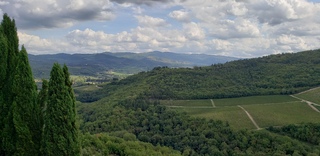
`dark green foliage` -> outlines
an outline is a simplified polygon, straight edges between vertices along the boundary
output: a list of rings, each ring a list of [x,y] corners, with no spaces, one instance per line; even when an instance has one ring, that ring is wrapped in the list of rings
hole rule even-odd
[[[23,46],[19,54],[18,63],[15,71],[15,75],[13,81],[12,89],[13,101],[13,106],[12,111],[13,113],[12,118],[14,126],[15,132],[16,137],[15,138],[16,144],[15,142],[16,149],[14,154],[19,155],[36,155],[39,150],[40,141],[42,132],[41,133],[40,118],[41,118],[38,113],[40,112],[40,108],[36,101],[37,93],[35,82],[34,82],[30,66],[29,65],[27,52]]]
[[[208,120],[190,117],[186,114],[169,110],[165,107],[158,104],[158,102],[146,100],[142,98],[130,99],[124,100],[113,106],[108,107],[97,104],[86,105],[79,111],[86,123],[82,126],[82,130],[94,133],[109,132],[113,135],[120,136],[122,135],[116,135],[116,132],[125,130],[135,135],[140,141],[152,143],[154,145],[168,146],[183,153],[189,153],[186,155],[277,155],[283,155],[297,153],[301,155],[305,155],[309,153],[319,154],[319,152],[314,148],[302,143],[283,136],[275,136],[265,131],[235,131],[230,128],[228,124],[220,121]]]
[[[5,111],[4,89],[6,77],[7,64],[7,60],[8,50],[7,42],[6,38],[3,33],[3,29],[1,25],[0,27],[0,115],[1,113],[0,120],[0,138],[4,138],[3,137],[3,128],[5,125],[4,123],[6,111],[5,113],[4,109]],[[0,141],[0,155],[4,155],[4,151],[2,143],[2,139]]]
[[[66,78],[64,72],[59,64],[55,63],[52,68],[50,75],[49,87],[48,92],[48,101],[45,113],[44,120],[44,129],[42,143],[42,149],[43,155],[49,155],[47,156],[58,155],[75,155],[75,156],[80,154],[79,144],[78,139],[78,130],[75,123],[74,104],[74,100],[73,95],[70,95],[69,88],[66,84]]]
[[[47,106],[48,98],[48,81],[44,79],[42,81],[42,88],[39,93],[38,96],[38,104],[39,106],[41,111],[39,111],[40,123],[41,131],[44,127],[44,121],[45,111]],[[42,136],[42,135],[43,134],[39,135]]]
[[[0,149],[1,155],[38,155],[41,132],[39,125],[39,117],[37,113],[40,110],[36,102],[37,91],[28,60],[26,49],[22,46],[20,53],[18,47],[19,46],[17,32],[14,19],[12,21],[7,14],[4,14],[0,29],[0,38],[1,54],[0,61],[1,66],[0,73],[0,83],[1,91],[0,95],[1,109],[1,138]]]
[[[85,156],[93,156],[91,155],[100,156],[108,155],[131,156],[179,156],[180,154],[179,152],[171,149],[167,147],[158,146],[154,146],[150,143],[146,143],[134,140],[125,141],[124,139],[119,138],[107,135],[108,134],[103,133],[92,135],[90,135],[86,133],[82,137],[82,155]]]
[[[144,88],[140,93],[150,98],[157,99],[200,99],[223,98],[240,97],[244,96],[263,95],[293,94],[320,85],[320,72],[316,72],[320,70],[320,50],[313,51],[309,51],[290,54],[286,54],[272,55],[264,57],[230,62],[223,64],[219,64],[206,67],[184,68],[178,68],[158,67],[148,72],[143,72],[129,77],[118,82],[114,82],[101,89],[87,95],[87,99],[98,99],[102,95],[109,95],[109,87],[121,90],[120,86],[127,85],[125,86],[134,85],[139,88],[132,88],[132,91],[140,88]],[[85,101],[86,99],[80,99]]]
[[[320,124],[308,123],[304,124],[298,125],[291,125],[280,127],[269,127],[268,130],[282,135],[286,135],[299,140],[310,143],[315,145],[319,145],[320,147]]]

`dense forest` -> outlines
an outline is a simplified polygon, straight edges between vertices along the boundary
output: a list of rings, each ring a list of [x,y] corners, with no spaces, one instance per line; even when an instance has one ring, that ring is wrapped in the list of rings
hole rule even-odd
[[[79,112],[82,116],[83,122],[81,128],[83,132],[87,132],[97,134],[108,132],[110,135],[114,135],[120,137],[124,137],[124,135],[115,135],[121,133],[131,134],[139,140],[144,142],[148,142],[157,145],[167,146],[179,151],[184,155],[274,155],[306,155],[311,154],[318,155],[320,151],[318,149],[320,148],[318,144],[311,145],[286,137],[272,134],[266,131],[252,131],[246,130],[236,131],[230,128],[229,124],[221,121],[209,120],[197,118],[193,118],[184,113],[173,111],[168,109],[164,106],[159,105],[158,101],[150,100],[141,97],[123,100],[116,103],[110,102],[106,99],[92,104],[85,104],[80,106]]]
[[[79,99],[84,101],[99,100],[92,103],[79,105],[78,109],[81,119],[81,131],[98,134],[107,132],[111,135],[124,131],[135,136],[138,140],[156,145],[167,146],[179,151],[184,155],[319,155],[319,144],[311,144],[302,139],[295,140],[291,135],[275,132],[271,133],[266,130],[258,131],[252,131],[246,130],[236,131],[230,128],[229,124],[221,121],[193,118],[184,113],[175,112],[159,104],[158,99],[190,99],[234,97],[255,95],[288,94],[296,93],[319,85],[319,75],[316,71],[320,70],[319,61],[319,50],[289,54],[274,55],[258,58],[235,61],[224,64],[219,64],[206,67],[183,68],[175,69],[164,67],[159,67],[147,72],[142,72],[119,81],[114,81],[106,85],[101,89],[95,92],[79,92]],[[309,138],[310,134],[306,135],[301,131],[296,134]]]
[[[199,99],[222,98],[239,97],[243,96],[262,95],[292,94],[310,88],[320,85],[320,57],[320,50],[302,52],[273,55],[257,58],[234,61],[223,64],[217,64],[205,67],[183,68],[177,68],[158,67],[148,72],[142,72],[120,81],[115,81],[105,87],[101,90],[94,92],[79,92],[78,100],[85,102],[91,102],[99,99],[110,93],[123,88],[118,86],[132,86],[131,90],[135,92],[140,91],[139,94],[143,94],[149,98],[158,99]]]

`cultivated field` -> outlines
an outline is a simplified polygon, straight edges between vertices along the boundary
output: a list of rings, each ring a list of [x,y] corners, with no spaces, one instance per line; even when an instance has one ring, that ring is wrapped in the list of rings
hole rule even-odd
[[[265,128],[271,126],[281,126],[289,124],[298,124],[304,122],[309,122],[320,123],[320,114],[314,110],[305,102],[299,99],[286,95],[273,95],[271,96],[256,96],[236,98],[220,99],[194,100],[164,100],[160,102],[162,104],[172,109],[180,111],[184,111],[195,117],[203,117],[208,119],[212,119],[226,121],[235,129],[252,129]],[[299,95],[306,97],[320,101],[318,94],[314,94],[315,90],[311,90],[309,95],[307,91],[306,93]],[[255,121],[258,127],[257,127],[252,123]],[[248,113],[252,117],[251,121],[248,115]],[[239,107],[240,105],[244,110]],[[320,107],[316,108],[320,109]]]
[[[317,104],[320,104],[320,88],[315,88],[317,89],[309,90],[309,91],[298,94],[293,95],[302,99],[304,99]]]
[[[211,101],[209,100],[165,100],[161,101],[161,104],[171,107],[171,106],[173,107],[177,107],[181,106],[186,107],[207,107],[211,108],[212,106]]]

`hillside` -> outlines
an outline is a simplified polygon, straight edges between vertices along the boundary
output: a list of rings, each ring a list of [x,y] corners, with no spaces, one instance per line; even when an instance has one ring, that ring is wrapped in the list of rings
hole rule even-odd
[[[176,111],[160,104],[160,99],[212,99],[255,95],[290,94],[320,85],[320,76],[317,72],[320,68],[320,50],[289,54],[273,55],[259,58],[235,61],[206,67],[184,68],[174,69],[158,67],[151,71],[138,73],[120,81],[114,81],[93,92],[86,92],[85,95],[91,98],[96,97],[97,102],[78,104],[78,112],[81,119],[81,131],[93,134],[106,133],[113,134],[122,131],[135,135],[138,140],[156,145],[167,146],[179,151],[184,155],[311,155],[319,155],[319,145],[315,142],[305,142],[303,138],[298,140],[288,137],[292,134],[283,134],[277,131],[272,132],[265,130],[254,131],[245,129],[234,130],[228,122],[221,121],[214,118],[208,119],[193,117],[184,112]],[[289,104],[283,105],[275,105],[269,110],[286,108]],[[255,105],[249,105],[244,108],[252,112],[256,109]],[[78,93],[80,100],[87,101],[83,93]],[[258,124],[264,123],[269,126],[268,121],[257,120]],[[285,123],[292,123],[287,118]],[[257,118],[254,113],[252,117]]]
[[[168,53],[166,52],[151,52],[149,53],[109,53],[87,54],[64,54],[42,55],[29,55],[30,63],[34,74],[36,78],[45,78],[49,76],[49,72],[48,70],[52,64],[56,62],[68,65],[73,75],[95,76],[103,74],[109,71],[113,71],[130,74],[137,73],[141,71],[147,71],[159,66],[178,67],[186,67],[201,66],[228,62],[226,61],[236,60],[237,58],[228,57],[211,55],[200,54],[196,55]]]
[[[300,91],[320,85],[320,57],[320,50],[316,50],[289,54],[284,54],[272,55],[259,58],[239,60],[230,62],[223,64],[218,64],[205,67],[185,68],[176,69],[164,67],[155,67],[152,71],[139,73],[121,81],[116,81],[98,91],[89,93],[94,97],[95,95],[102,97],[109,94],[111,88],[119,88],[115,90],[121,90],[121,86],[136,86],[125,90],[129,91],[131,90],[137,93],[137,90],[142,91],[137,94],[142,94],[153,99],[204,99],[221,98],[236,97],[258,95],[267,95],[290,94],[296,93]],[[85,99],[80,100],[85,101]]]

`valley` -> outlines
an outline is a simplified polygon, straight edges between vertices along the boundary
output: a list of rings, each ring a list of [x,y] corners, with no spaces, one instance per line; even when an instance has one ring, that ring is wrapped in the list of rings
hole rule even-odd
[[[140,141],[170,147],[187,155],[267,155],[291,155],[295,153],[299,155],[318,154],[320,135],[316,129],[320,126],[319,118],[320,113],[311,108],[307,101],[312,102],[312,106],[318,108],[319,94],[320,77],[319,72],[320,67],[318,63],[319,50],[302,52],[294,54],[284,54],[272,55],[258,58],[234,61],[223,64],[190,68],[179,68],[157,67],[152,70],[131,75],[126,78],[112,81],[105,84],[83,86],[83,88],[74,88],[80,102],[77,107],[81,120],[80,129],[84,132],[88,132],[92,134],[106,134],[119,137],[118,133],[128,133],[133,135]],[[297,131],[288,129],[302,129]]]

